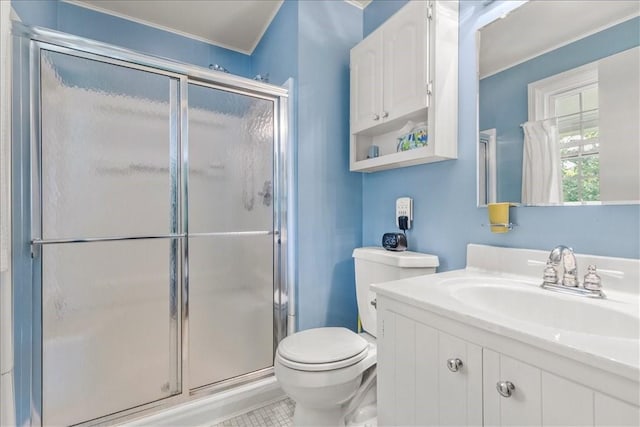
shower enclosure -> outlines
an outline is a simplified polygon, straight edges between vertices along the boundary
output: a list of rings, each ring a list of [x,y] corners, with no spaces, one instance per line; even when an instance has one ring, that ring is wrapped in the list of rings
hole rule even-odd
[[[23,28],[13,43],[19,53],[18,66],[25,71],[14,87],[21,100],[14,108],[23,121],[14,139],[15,218],[23,218],[14,227],[15,271],[25,271],[16,297],[18,358],[30,380],[17,385],[17,399],[28,405],[32,424],[65,425],[109,422],[153,407],[174,405],[202,393],[211,392],[272,373],[274,349],[286,332],[286,210],[285,143],[287,92],[281,88],[163,60],[45,30]]]

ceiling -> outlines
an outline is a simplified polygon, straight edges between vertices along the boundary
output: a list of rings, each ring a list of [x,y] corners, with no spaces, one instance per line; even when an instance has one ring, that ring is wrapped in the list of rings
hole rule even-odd
[[[246,54],[252,53],[281,6],[283,0],[166,0],[160,1],[138,0],[62,0],[70,3],[152,26]],[[355,6],[365,8],[372,0],[344,0]]]
[[[503,19],[498,19],[480,30],[481,38],[479,70],[481,79],[488,76],[594,33],[640,14],[640,2],[636,0],[622,1],[616,0],[583,1],[567,0],[558,0],[554,1],[531,1],[514,10]]]

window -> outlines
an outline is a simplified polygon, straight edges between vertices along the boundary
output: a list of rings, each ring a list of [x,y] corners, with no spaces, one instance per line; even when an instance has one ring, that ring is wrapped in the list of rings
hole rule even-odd
[[[596,202],[600,200],[599,124],[598,79],[597,64],[593,63],[567,71],[533,83],[529,85],[529,121],[554,120],[558,128],[562,177],[563,199],[564,203],[581,203]]]
[[[558,128],[560,148],[560,156],[562,164],[562,181],[564,202],[587,202],[600,200],[599,166],[598,89],[597,84],[592,84],[560,94],[549,97],[551,117],[556,119]]]

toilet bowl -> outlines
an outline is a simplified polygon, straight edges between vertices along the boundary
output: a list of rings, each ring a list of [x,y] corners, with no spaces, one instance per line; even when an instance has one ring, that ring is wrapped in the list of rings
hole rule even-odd
[[[348,407],[347,403],[351,401],[360,389],[364,373],[376,364],[376,346],[372,336],[368,339],[345,328],[319,328],[302,331],[286,338],[279,345],[274,364],[276,376],[285,393],[295,400],[294,426],[337,426],[344,425]]]
[[[376,426],[376,364],[377,360],[376,331],[376,295],[368,289],[370,284],[434,273],[439,261],[436,256],[411,252],[390,252],[380,248],[358,248],[353,253],[356,269],[356,285],[358,309],[364,332],[359,334],[343,327],[327,327],[310,329],[295,333],[283,339],[278,346],[274,361],[275,375],[283,390],[296,404],[293,421],[295,426]]]

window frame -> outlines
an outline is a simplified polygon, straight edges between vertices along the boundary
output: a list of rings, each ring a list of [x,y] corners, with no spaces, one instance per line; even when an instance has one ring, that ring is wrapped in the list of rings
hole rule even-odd
[[[573,92],[582,91],[586,88],[598,84],[598,64],[596,61],[564,72],[558,73],[546,78],[528,84],[528,121],[540,121],[555,118],[554,99],[560,95],[569,94]],[[600,205],[601,201],[579,201],[573,202],[563,201],[563,205]],[[566,158],[561,156],[561,161]]]

